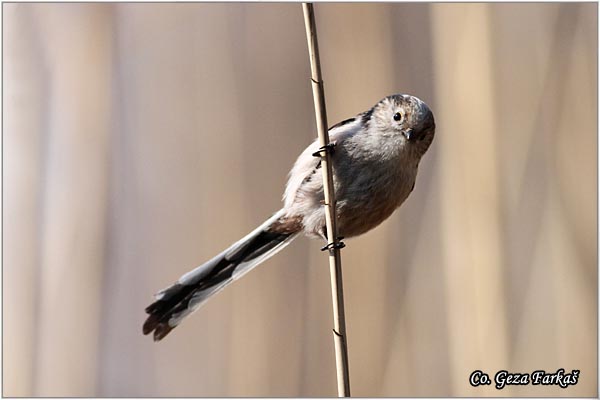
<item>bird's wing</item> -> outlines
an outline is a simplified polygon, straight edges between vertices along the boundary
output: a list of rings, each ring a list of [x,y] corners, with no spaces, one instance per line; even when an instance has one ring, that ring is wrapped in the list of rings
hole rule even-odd
[[[320,170],[321,157],[312,155],[318,151],[320,146],[317,139],[308,146],[300,155],[296,161],[290,172],[283,198],[286,208],[294,203],[297,194],[304,186],[310,182],[314,184],[312,176]],[[345,120],[329,128],[330,142],[338,145],[346,138],[360,130],[362,113],[355,117]],[[320,185],[323,185],[319,178]]]

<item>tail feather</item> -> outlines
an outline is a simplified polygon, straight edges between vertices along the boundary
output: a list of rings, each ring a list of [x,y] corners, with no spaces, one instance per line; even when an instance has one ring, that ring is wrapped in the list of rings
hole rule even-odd
[[[173,285],[157,293],[155,302],[148,306],[145,310],[149,315],[143,326],[143,334],[154,332],[154,340],[159,341],[180,323],[182,319],[194,311],[209,298],[221,290],[229,283],[245,274],[253,268],[285,247],[297,234],[297,229],[281,229],[281,211],[248,235],[209,261],[184,275]]]

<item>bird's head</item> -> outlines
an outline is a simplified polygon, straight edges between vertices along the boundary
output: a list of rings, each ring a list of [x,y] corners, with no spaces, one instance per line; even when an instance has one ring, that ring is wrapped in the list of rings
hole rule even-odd
[[[435,123],[433,114],[427,105],[421,100],[414,96],[402,94],[398,94],[389,96],[383,99],[370,110],[370,125],[385,136],[391,136],[399,140],[402,146],[408,149],[414,150],[421,155],[428,149],[433,139],[435,131]]]

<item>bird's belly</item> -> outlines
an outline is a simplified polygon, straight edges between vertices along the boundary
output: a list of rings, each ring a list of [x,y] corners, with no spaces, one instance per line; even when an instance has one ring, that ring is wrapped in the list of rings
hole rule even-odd
[[[339,200],[337,209],[338,215],[338,231],[340,236],[347,237],[356,236],[364,233],[374,228],[380,224],[392,214],[406,199],[412,190],[415,180],[415,174],[388,177],[384,181],[372,180],[369,190],[355,191],[349,191],[343,194]]]
[[[349,237],[360,235],[376,227],[391,215],[404,199],[400,197],[393,200],[387,197],[378,202],[376,197],[365,203],[355,203],[351,205],[347,205],[338,209],[338,231],[340,236]]]
[[[414,185],[417,171],[416,167],[409,169],[398,169],[397,164],[386,168],[374,168],[366,166],[371,171],[363,171],[356,173],[360,168],[346,168],[347,174],[334,174],[337,206],[336,208],[338,235],[346,238],[362,234],[374,228],[386,219],[400,206],[410,193]],[[303,216],[303,226],[306,234],[313,237],[323,237],[325,232],[325,209],[321,184],[313,187],[307,186],[310,190],[299,191],[295,199],[294,205],[289,210],[290,214],[299,214]]]

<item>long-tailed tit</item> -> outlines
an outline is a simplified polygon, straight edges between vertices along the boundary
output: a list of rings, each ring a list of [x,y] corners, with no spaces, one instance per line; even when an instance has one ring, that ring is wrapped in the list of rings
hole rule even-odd
[[[429,147],[434,137],[435,125],[433,114],[426,104],[416,97],[398,94],[384,98],[369,110],[329,128],[330,139],[335,146],[332,158],[339,235],[347,238],[365,233],[378,225],[391,215],[404,201],[414,188],[419,161]],[[301,233],[326,240],[323,184],[320,158],[312,155],[320,150],[315,140],[299,157],[291,170],[283,198],[284,207],[249,234],[210,260],[184,275],[174,284],[155,295],[156,301],[145,309],[149,315],[143,326],[143,334],[154,332],[154,340],[161,340],[187,316],[213,295],[282,249]]]

